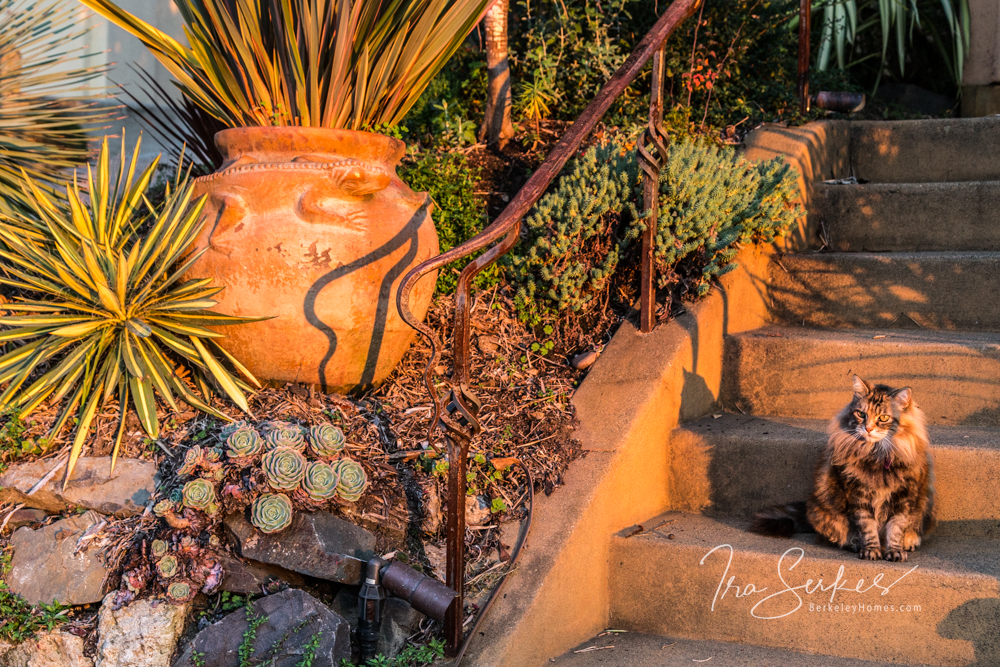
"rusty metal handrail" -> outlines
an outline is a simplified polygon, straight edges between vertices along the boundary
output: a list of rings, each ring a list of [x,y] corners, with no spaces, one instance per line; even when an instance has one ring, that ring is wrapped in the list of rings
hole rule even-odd
[[[482,430],[477,417],[481,403],[469,387],[470,317],[469,288],[474,277],[508,251],[518,240],[522,220],[614,102],[636,78],[649,60],[654,58],[654,76],[649,125],[640,144],[640,158],[645,177],[644,206],[647,212],[643,244],[643,273],[640,328],[644,332],[651,330],[654,322],[655,295],[652,277],[652,260],[656,226],[656,210],[658,174],[666,155],[666,137],[661,128],[662,110],[663,45],[676,27],[696,11],[703,0],[675,0],[560,140],[547,158],[505,208],[496,220],[477,236],[457,247],[420,264],[404,276],[397,294],[397,307],[403,319],[429,341],[432,352],[424,373],[425,386],[435,406],[430,429],[443,428],[449,465],[446,584],[459,594],[445,622],[448,654],[455,655],[462,643],[463,613],[466,465],[470,440]],[[487,248],[498,241],[495,245],[467,265],[460,275],[455,296],[454,345],[453,371],[450,380],[451,393],[445,413],[433,381],[433,372],[441,353],[441,342],[434,330],[415,317],[409,307],[411,291],[421,278],[451,262]],[[646,143],[653,144],[657,157],[646,151]]]

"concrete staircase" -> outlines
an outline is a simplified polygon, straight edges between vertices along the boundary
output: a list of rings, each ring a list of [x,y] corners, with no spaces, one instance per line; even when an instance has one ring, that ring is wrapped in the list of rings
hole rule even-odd
[[[766,289],[773,325],[725,338],[720,413],[683,425],[671,438],[671,506],[667,512],[613,536],[610,560],[610,627],[648,634],[751,645],[848,659],[935,665],[1000,664],[1000,383],[1000,118],[975,120],[852,124],[850,166],[860,184],[814,184],[810,215],[820,221],[820,240],[812,252],[774,256]],[[850,399],[852,373],[892,386],[910,386],[928,418],[936,465],[940,528],[905,563],[867,562],[803,535],[786,541],[747,533],[750,516],[763,506],[806,498],[827,422]]]

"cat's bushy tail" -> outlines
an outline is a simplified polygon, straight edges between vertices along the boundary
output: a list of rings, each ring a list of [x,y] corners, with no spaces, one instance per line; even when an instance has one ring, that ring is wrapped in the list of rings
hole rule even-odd
[[[806,514],[806,503],[802,501],[769,507],[757,513],[750,528],[751,532],[769,536],[790,538],[794,533],[811,533],[815,531],[808,521]]]

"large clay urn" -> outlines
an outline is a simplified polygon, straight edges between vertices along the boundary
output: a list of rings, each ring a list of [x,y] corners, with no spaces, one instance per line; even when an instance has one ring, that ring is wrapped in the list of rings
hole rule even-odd
[[[394,171],[405,151],[402,141],[372,133],[316,128],[258,127],[223,130],[214,139],[226,162],[216,173],[196,180],[195,196],[207,195],[203,229],[194,246],[206,250],[187,273],[191,278],[209,278],[224,288],[214,310],[232,315],[273,317],[263,322],[219,328],[227,337],[219,342],[261,380],[312,383],[339,392],[380,383],[399,362],[416,333],[401,319],[394,301],[400,280],[411,267],[439,253],[427,194],[415,194]],[[432,297],[435,276],[429,276],[413,289],[412,311],[423,319]]]

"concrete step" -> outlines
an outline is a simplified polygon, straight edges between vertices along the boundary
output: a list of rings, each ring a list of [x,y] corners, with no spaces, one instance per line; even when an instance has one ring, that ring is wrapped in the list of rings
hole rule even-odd
[[[830,249],[841,252],[922,251],[1000,251],[1000,181],[979,182],[835,185],[823,183],[815,184],[809,211],[823,221]]]
[[[642,523],[647,529],[628,538],[635,528],[626,529],[611,538],[610,627],[638,632],[703,640],[734,642],[856,659],[876,659],[899,664],[962,665],[996,665],[1000,652],[1000,625],[996,621],[1000,608],[1000,565],[995,543],[986,540],[932,537],[903,563],[860,560],[852,553],[817,543],[814,535],[800,535],[790,540],[764,537],[746,532],[748,522],[672,512]]]
[[[891,121],[859,121],[850,123],[850,155],[852,174],[860,179],[884,183],[915,183],[1000,180],[1000,160],[995,159],[1000,153],[1000,117]]]
[[[1000,334],[914,330],[821,330],[793,327],[770,327],[726,337],[721,401],[731,412],[828,420],[851,400],[853,373],[870,381],[895,387],[910,386],[917,404],[924,410],[929,424],[1000,427]]]
[[[1000,252],[901,252],[884,254],[864,253],[831,253],[786,255],[772,263],[768,288],[772,314],[777,321],[820,327],[872,327],[895,326],[982,331],[1000,330],[1000,308],[996,307],[996,294],[1000,293]]]
[[[889,667],[892,663],[866,661],[811,654],[726,642],[703,641],[627,632],[599,635],[563,655],[551,660],[549,664],[562,665],[568,667],[692,667],[698,663],[709,663],[715,667]]]
[[[816,420],[724,414],[685,424],[673,432],[671,443],[673,460],[671,496],[675,507],[697,509],[716,515],[750,519],[754,513],[767,506],[805,500],[813,489],[813,472],[826,439],[827,420]],[[935,463],[936,508],[939,521],[938,534],[1000,538],[1000,496],[995,492],[1000,475],[1000,429],[951,426],[931,426],[928,431]]]

